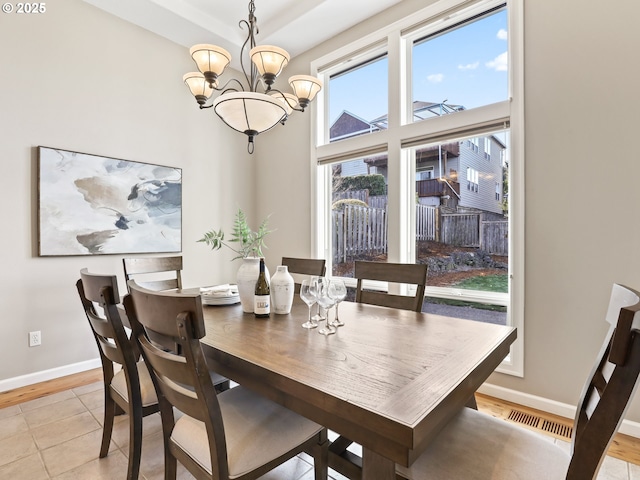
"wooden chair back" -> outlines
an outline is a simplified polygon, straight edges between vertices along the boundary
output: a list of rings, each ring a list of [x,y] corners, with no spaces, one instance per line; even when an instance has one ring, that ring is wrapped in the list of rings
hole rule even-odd
[[[159,395],[165,445],[171,445],[171,453],[192,472],[196,469],[200,474],[199,478],[211,478],[209,474],[189,456],[178,449],[169,439],[176,420],[173,411],[173,406],[187,415],[204,423],[209,436],[209,451],[214,478],[227,479],[228,475],[227,453],[222,417],[214,386],[199,341],[205,333],[201,299],[199,294],[192,295],[153,291],[142,288],[134,282],[129,282],[130,295],[125,296],[124,303],[136,339],[150,368]],[[148,339],[151,332],[156,337],[171,339],[179,346],[178,352],[167,352],[162,346]]]
[[[140,466],[142,434],[142,418],[158,411],[159,407],[154,395],[148,394],[147,387],[153,389],[145,370],[145,395],[142,394],[140,372],[146,368],[138,365],[140,354],[128,337],[123,325],[117,306],[120,300],[116,275],[91,274],[86,268],[80,271],[81,278],[76,282],[77,289],[99,351],[103,373],[105,404],[102,441],[100,453],[101,459],[108,454],[114,421],[118,407],[129,415],[130,429],[128,478],[137,478]],[[113,388],[114,374],[114,363],[121,365],[126,385],[126,397],[117,390]],[[150,395],[154,396],[151,404],[142,404],[149,401]]]
[[[594,478],[613,438],[623,419],[637,386],[640,373],[640,292],[614,283],[606,318],[610,327],[594,367],[583,390],[575,419],[571,450],[572,457],[566,479]]]
[[[378,262],[356,261],[354,275],[357,280],[356,295],[356,302],[420,312],[423,304],[428,268],[427,264],[409,264]],[[413,284],[417,286],[415,296],[407,296],[363,289],[363,280],[384,281],[394,283]]]
[[[100,351],[103,368],[112,369],[114,362],[132,371],[132,375],[138,375],[133,372],[136,360],[131,353],[129,342],[117,309],[119,297],[116,275],[101,275],[89,273],[86,268],[81,270],[81,278],[77,281],[76,286],[88,320]],[[101,307],[104,315],[100,315],[96,306]]]
[[[289,273],[293,274],[295,283],[294,289],[295,293],[299,293],[301,282],[299,282],[296,274],[311,276],[325,276],[326,272],[326,261],[322,259],[294,258],[292,257],[283,257],[282,260],[281,265],[287,265]]]
[[[125,277],[127,282],[135,277],[137,284],[149,289],[158,291],[176,289],[182,289],[182,283],[181,272],[183,268],[183,260],[182,256],[171,256],[167,257],[123,258],[123,262]],[[174,272],[169,278],[158,279],[156,274]]]

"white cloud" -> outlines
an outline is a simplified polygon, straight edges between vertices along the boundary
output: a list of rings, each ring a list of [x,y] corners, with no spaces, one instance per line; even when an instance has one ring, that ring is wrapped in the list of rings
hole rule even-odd
[[[500,29],[497,34],[497,38],[501,40],[507,40],[508,36],[508,32],[504,29]]]
[[[508,56],[506,51],[498,56],[494,60],[485,63],[485,67],[499,71],[508,71]]]
[[[458,65],[458,69],[461,70],[474,70],[479,66],[479,62],[477,60],[476,62],[464,65],[460,64]]]
[[[427,80],[432,83],[439,83],[443,81],[444,77],[444,75],[440,73],[436,74],[432,74],[427,76]]]

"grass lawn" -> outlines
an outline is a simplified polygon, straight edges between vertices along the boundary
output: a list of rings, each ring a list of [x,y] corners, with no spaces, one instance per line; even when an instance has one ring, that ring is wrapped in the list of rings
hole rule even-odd
[[[508,278],[507,273],[503,275],[487,275],[485,276],[481,275],[468,278],[452,286],[454,287],[466,289],[508,293]]]
[[[499,275],[481,275],[470,277],[455,284],[451,287],[465,289],[508,293],[508,278],[507,274],[501,274]],[[507,307],[496,305],[481,304],[473,302],[466,302],[455,300],[444,299],[429,297],[424,300],[430,303],[434,303],[458,306],[466,306],[475,308],[505,312]]]

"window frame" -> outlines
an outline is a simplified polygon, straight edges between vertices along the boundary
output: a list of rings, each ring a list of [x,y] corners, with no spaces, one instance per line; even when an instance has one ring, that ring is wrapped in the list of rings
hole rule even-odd
[[[326,80],[338,71],[347,69],[348,62],[361,62],[383,54],[388,55],[388,129],[329,143],[328,89],[321,91],[317,99],[316,115],[311,118],[311,192],[312,218],[311,225],[312,253],[320,258],[327,258],[329,272],[331,265],[329,237],[330,233],[330,217],[325,206],[330,204],[331,169],[318,167],[341,161],[383,152],[388,154],[389,176],[388,206],[389,214],[389,235],[388,262],[413,262],[415,258],[415,214],[412,207],[414,193],[410,187],[415,179],[415,164],[407,148],[415,145],[472,136],[480,137],[502,125],[510,130],[509,185],[510,230],[509,235],[509,293],[501,300],[483,293],[427,286],[426,295],[480,302],[485,298],[496,304],[502,301],[508,305],[508,323],[518,329],[518,338],[512,346],[510,354],[496,371],[523,377],[524,365],[524,250],[525,246],[524,227],[524,165],[523,0],[440,0],[406,17],[311,62],[311,74]],[[411,54],[413,42],[430,31],[441,29],[449,22],[454,23],[501,4],[506,4],[508,25],[509,91],[507,100],[419,122],[412,122]]]

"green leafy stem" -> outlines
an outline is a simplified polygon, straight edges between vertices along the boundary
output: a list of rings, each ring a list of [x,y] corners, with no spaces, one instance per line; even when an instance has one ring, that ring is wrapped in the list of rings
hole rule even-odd
[[[245,258],[252,256],[263,257],[262,248],[267,248],[263,239],[273,230],[268,230],[268,217],[263,220],[257,231],[252,231],[248,225],[247,219],[245,213],[239,208],[235,219],[231,239],[225,242],[225,235],[222,229],[207,231],[204,235],[198,242],[203,242],[210,246],[212,250],[218,250],[224,246],[228,248],[238,255],[232,259]]]

